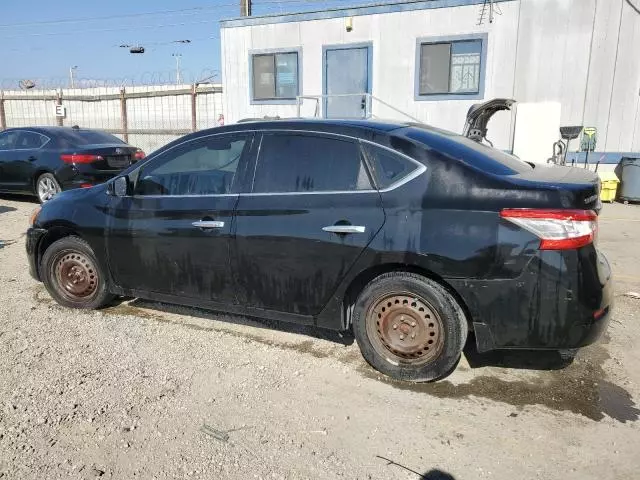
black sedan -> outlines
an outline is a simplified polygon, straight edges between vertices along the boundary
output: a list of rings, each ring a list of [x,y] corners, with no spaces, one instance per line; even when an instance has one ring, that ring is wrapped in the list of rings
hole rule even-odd
[[[0,192],[32,195],[36,195],[42,204],[61,191],[76,188],[86,188],[106,181],[145,156],[143,151],[127,144],[115,136],[98,130],[82,129],[75,127],[27,127],[8,129],[0,133]]]
[[[33,277],[42,280],[52,297],[62,305],[77,308],[101,308],[119,294],[354,332],[364,358],[379,371],[401,380],[426,381],[443,377],[455,367],[470,331],[474,331],[478,349],[548,349],[570,351],[593,342],[606,327],[613,303],[609,264],[596,247],[599,181],[590,171],[566,167],[534,166],[465,137],[422,125],[365,121],[284,120],[242,123],[199,132],[174,141],[103,186],[61,193],[34,214],[26,247]]]

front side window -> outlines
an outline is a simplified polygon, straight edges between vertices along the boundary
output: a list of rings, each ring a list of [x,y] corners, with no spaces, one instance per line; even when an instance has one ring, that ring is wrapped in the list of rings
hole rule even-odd
[[[283,99],[294,100],[297,96],[299,91],[298,80],[298,52],[285,52],[281,53],[253,54],[252,59],[252,82],[253,86],[252,95],[252,100],[263,101]]]
[[[266,134],[263,138],[255,174],[253,193],[319,192],[368,190],[373,188],[362,159],[361,152],[358,143],[352,141],[320,136],[296,134]]]
[[[482,56],[483,40],[479,39],[446,42],[418,43],[418,66],[419,72],[418,79],[419,85],[418,91],[419,95],[463,94],[480,94],[481,82],[481,77],[483,73]]]
[[[143,166],[139,174],[135,189],[135,195],[170,195],[174,196],[195,195],[210,195],[231,193],[240,160],[249,143],[250,135],[223,135],[209,137],[190,141],[169,150],[161,154],[147,165]]]
[[[13,150],[18,135],[18,131],[10,131],[8,132],[0,133],[0,150]]]

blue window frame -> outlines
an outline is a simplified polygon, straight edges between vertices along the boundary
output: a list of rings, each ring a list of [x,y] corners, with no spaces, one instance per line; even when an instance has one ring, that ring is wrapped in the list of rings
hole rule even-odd
[[[252,104],[288,104],[296,102],[296,98],[300,93],[300,74],[301,54],[300,49],[281,49],[277,50],[257,51],[250,52],[249,57],[250,87],[250,99]]]
[[[416,43],[415,100],[479,99],[484,97],[484,91],[486,60],[487,34],[429,38],[418,39]]]

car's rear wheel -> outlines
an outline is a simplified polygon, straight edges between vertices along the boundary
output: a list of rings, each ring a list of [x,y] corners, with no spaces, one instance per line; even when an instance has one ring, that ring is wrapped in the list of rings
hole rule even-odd
[[[78,237],[69,236],[58,240],[48,247],[43,256],[42,263],[42,278],[45,286],[52,297],[60,304],[67,307],[86,309],[94,309],[107,305],[114,297],[108,291],[106,278],[90,246]]]
[[[35,191],[40,203],[44,203],[52,198],[61,191],[61,187],[55,176],[49,173],[45,173],[40,175],[36,181]]]
[[[380,276],[366,286],[357,299],[353,315],[354,334],[364,357],[374,368],[395,379],[414,381],[430,381],[439,379],[449,374],[457,365],[465,343],[468,329],[464,312],[456,300],[443,286],[432,280],[416,274],[405,272],[391,272]]]

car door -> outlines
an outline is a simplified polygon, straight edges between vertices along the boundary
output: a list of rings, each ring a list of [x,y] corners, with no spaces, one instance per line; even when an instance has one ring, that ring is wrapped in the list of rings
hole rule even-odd
[[[151,292],[225,304],[235,302],[235,292],[229,266],[229,249],[232,215],[238,199],[237,189],[240,184],[253,138],[252,134],[236,133],[212,135],[184,142],[160,154],[129,175],[135,179],[130,196],[110,198],[107,238],[107,248],[109,267],[116,284],[126,291],[137,292]]]
[[[19,132],[15,130],[0,133],[0,190],[8,191],[12,189],[6,169],[7,165],[13,160],[15,142]]]
[[[38,167],[38,161],[42,153],[42,148],[49,140],[49,138],[39,133],[30,131],[17,131],[15,142],[12,149],[5,160],[3,168],[3,176],[5,180],[7,189],[20,192],[29,192],[33,191],[33,182],[35,173]]]
[[[311,316],[320,312],[352,265],[383,225],[385,219],[379,192],[373,187],[358,140],[328,134],[292,132],[263,133],[255,168],[251,194],[241,194],[236,211],[233,265],[240,303],[245,306],[307,316]]]

